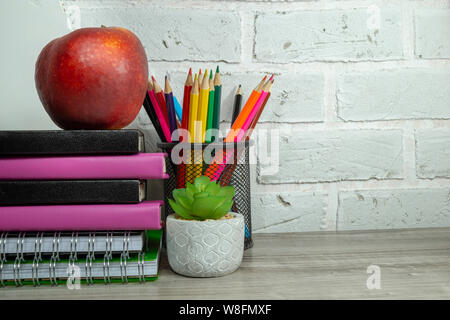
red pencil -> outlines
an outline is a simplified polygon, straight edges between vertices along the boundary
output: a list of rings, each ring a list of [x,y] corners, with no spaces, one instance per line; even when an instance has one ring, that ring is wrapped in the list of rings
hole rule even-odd
[[[163,90],[162,89],[159,85],[154,77],[152,75],[153,84],[153,88],[160,107],[162,110],[167,123],[169,123],[168,113],[166,104]]]
[[[164,118],[164,115],[158,102],[155,94],[152,82],[148,81],[148,90],[149,98],[150,100],[156,115],[157,120],[158,118],[159,125],[164,135],[166,143],[167,142],[171,142],[171,135],[169,127],[167,122]]]
[[[185,130],[188,130],[189,117],[189,113],[190,93],[193,85],[192,72],[191,68],[190,67],[189,71],[185,84],[184,88],[183,105],[182,119],[181,128]]]

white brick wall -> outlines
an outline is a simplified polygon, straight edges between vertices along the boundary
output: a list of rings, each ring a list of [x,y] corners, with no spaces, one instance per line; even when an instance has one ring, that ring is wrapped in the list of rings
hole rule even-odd
[[[361,9],[296,11],[258,12],[256,16],[255,29],[256,36],[255,41],[255,55],[257,61],[266,62],[276,62],[283,63],[309,61],[350,61],[373,60],[386,60],[397,59],[403,57],[401,44],[400,15],[400,10],[383,9],[380,13],[380,28],[367,29],[368,14],[367,9]]]
[[[161,79],[169,71],[176,96],[181,97],[187,68],[214,68],[219,63],[223,76],[223,96],[222,119],[229,121],[234,93],[238,84],[242,84],[245,97],[264,73],[273,73],[277,75],[271,99],[261,120],[259,128],[280,130],[280,167],[278,173],[269,176],[261,174],[262,165],[252,166],[252,193],[253,225],[255,232],[278,232],[433,227],[450,226],[450,5],[447,0],[413,1],[407,0],[390,1],[386,0],[250,1],[79,0],[63,2],[64,6],[77,5],[81,8],[82,26],[119,25],[133,30],[141,39],[148,53],[150,72]],[[153,131],[145,113],[141,113],[132,126],[141,128],[150,136]],[[155,140],[148,139],[148,146],[154,146]]]

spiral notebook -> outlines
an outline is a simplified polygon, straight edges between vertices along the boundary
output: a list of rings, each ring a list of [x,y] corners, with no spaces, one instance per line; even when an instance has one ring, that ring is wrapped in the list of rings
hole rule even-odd
[[[152,281],[157,279],[160,256],[162,230],[146,231],[146,243],[144,251],[133,253],[129,252],[130,236],[126,236],[122,246],[121,254],[114,254],[111,249],[112,247],[108,245],[108,250],[103,254],[96,254],[91,244],[87,254],[83,255],[74,250],[70,251],[67,258],[61,258],[65,254],[55,249],[49,259],[44,259],[41,252],[37,249],[33,256],[28,257],[20,249],[14,257],[9,257],[3,252],[0,257],[0,286],[13,285],[19,286],[28,284],[36,286],[43,284],[49,284],[53,285],[62,284],[72,285],[77,283],[90,284],[101,282],[105,283],[120,282],[124,283]]]
[[[72,252],[79,254],[86,254],[92,250],[95,254],[110,251],[114,253],[121,253],[123,250],[123,244],[128,241],[128,252],[139,252],[144,250],[145,238],[145,231],[115,231],[111,232],[99,231],[93,232],[81,231],[79,232],[6,232],[0,233],[0,257],[4,254],[8,256],[15,255],[20,252],[26,255],[33,255],[38,251],[42,256],[51,255],[57,250],[60,254],[69,254]]]

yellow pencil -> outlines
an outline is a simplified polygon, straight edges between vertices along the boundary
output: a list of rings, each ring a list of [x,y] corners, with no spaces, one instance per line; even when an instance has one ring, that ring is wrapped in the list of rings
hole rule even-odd
[[[188,129],[190,136],[190,142],[192,143],[196,142],[195,122],[197,121],[197,116],[199,101],[199,87],[197,74],[195,74],[194,82],[190,95],[190,103],[189,114]]]
[[[201,87],[203,79],[203,77],[201,69],[199,69],[198,78],[199,87]]]
[[[195,76],[193,86],[191,90],[190,97],[189,117],[188,124],[188,129],[190,136],[190,142],[193,143],[201,142],[200,140],[199,142],[198,131],[200,131],[196,129],[197,115],[198,111],[199,93],[198,77],[196,73]],[[196,177],[201,175],[202,167],[201,163],[202,159],[196,159],[199,157],[193,148],[190,153],[190,162],[186,166],[186,173],[185,178],[186,182],[193,183]]]
[[[201,142],[205,142],[205,135],[207,123],[208,108],[209,96],[209,83],[208,72],[206,69],[205,71],[201,85],[199,101],[198,105],[199,110],[197,116],[199,121],[201,121]]]

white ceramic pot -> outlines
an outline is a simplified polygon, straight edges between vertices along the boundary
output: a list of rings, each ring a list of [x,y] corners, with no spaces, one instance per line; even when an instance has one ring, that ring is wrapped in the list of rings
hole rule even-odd
[[[175,215],[168,216],[166,222],[166,241],[168,258],[170,266],[176,273],[187,276],[196,277],[216,277],[225,275],[234,272],[241,265],[244,248],[244,231],[245,229],[244,218],[241,214],[231,213],[234,217],[230,219],[199,221],[175,219]]]

